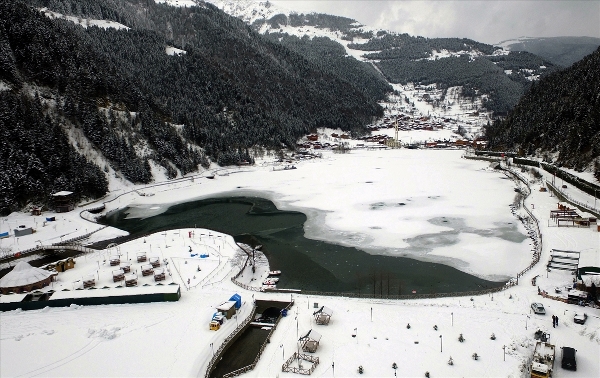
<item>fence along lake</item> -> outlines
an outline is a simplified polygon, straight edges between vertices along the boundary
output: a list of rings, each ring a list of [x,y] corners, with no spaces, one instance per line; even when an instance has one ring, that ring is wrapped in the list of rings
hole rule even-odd
[[[149,206],[142,208],[127,207],[102,218],[101,222],[129,232],[133,236],[140,236],[161,230],[183,228],[205,228],[232,235],[236,241],[254,245],[262,245],[262,251],[268,259],[271,270],[279,270],[283,272],[278,288],[300,289],[305,291],[342,292],[383,295],[409,294],[414,291],[419,294],[446,293],[479,290],[501,286],[503,282],[488,281],[442,264],[419,261],[411,258],[369,254],[359,249],[305,238],[303,225],[308,218],[302,212],[278,210],[271,201],[256,197],[224,197],[198,200],[168,206],[167,211],[151,213],[160,206]],[[163,208],[169,205],[159,205]]]

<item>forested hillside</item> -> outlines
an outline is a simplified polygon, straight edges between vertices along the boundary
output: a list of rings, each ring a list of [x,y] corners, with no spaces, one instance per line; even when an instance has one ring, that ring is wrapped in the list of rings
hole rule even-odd
[[[437,84],[438,89],[460,86],[464,97],[474,100],[476,96],[483,96],[483,106],[497,115],[504,115],[514,106],[533,81],[556,70],[555,66],[549,61],[528,52],[509,52],[494,46],[463,38],[424,38],[384,31],[374,31],[349,18],[319,14],[293,14],[277,14],[266,20],[257,20],[252,24],[255,30],[259,30],[270,34],[292,48],[300,48],[306,56],[314,55],[318,56],[324,45],[322,38],[312,38],[291,36],[284,33],[284,28],[294,27],[301,34],[302,28],[307,26],[332,31],[343,41],[348,41],[347,48],[364,52],[363,57],[374,64],[390,83],[406,84],[410,82],[424,85]],[[332,44],[342,45],[333,41],[326,45],[332,49]]]
[[[385,94],[391,92],[393,89],[381,73],[376,70],[371,64],[359,61],[347,55],[343,46],[336,42],[326,37],[320,37],[310,38],[306,36],[301,38],[283,33],[269,33],[264,36],[283,45],[288,48],[299,53],[307,59],[319,66],[322,70],[354,84],[368,97],[374,99],[379,99],[384,98]]]
[[[44,203],[53,190],[71,190],[81,197],[95,197],[106,192],[106,184],[91,188],[96,184],[83,180],[80,185],[91,186],[84,190],[77,186],[73,179],[78,173],[60,180],[51,174],[46,161],[56,154],[76,150],[68,145],[61,150],[32,148],[30,154],[38,158],[43,169],[27,183],[32,190],[16,192],[18,177],[15,172],[27,172],[26,159],[15,159],[9,151],[22,150],[23,144],[46,145],[31,128],[31,123],[14,124],[17,109],[28,105],[40,108],[38,127],[49,125],[60,126],[54,131],[67,141],[66,130],[73,128],[80,130],[93,147],[100,152],[112,170],[134,183],[146,183],[152,180],[150,162],[160,165],[170,177],[196,170],[200,163],[207,167],[211,160],[223,165],[249,161],[263,148],[279,149],[283,146],[293,147],[299,137],[323,126],[338,128],[358,134],[366,132],[365,125],[384,113],[376,101],[383,98],[386,88],[379,83],[352,83],[352,75],[336,74],[305,58],[300,54],[253,31],[241,21],[227,15],[211,5],[187,8],[175,8],[147,1],[79,0],[33,0],[26,3],[20,1],[0,2],[0,129],[5,133],[19,125],[27,130],[29,142],[11,134],[2,140],[3,161],[11,169],[4,169],[0,181],[0,212],[5,213],[21,208],[31,201]],[[87,27],[85,19],[112,20],[121,23],[131,29]],[[80,23],[48,18],[38,10],[42,7],[83,19]],[[96,175],[104,175],[108,168],[88,163]],[[182,54],[168,55],[165,51],[169,45],[183,50]]]
[[[464,95],[468,97],[486,93],[487,97],[484,106],[489,110],[502,114],[511,109],[531,83],[531,79],[544,75],[554,70],[553,64],[527,52],[512,52],[505,54],[492,46],[466,39],[452,38],[433,38],[413,37],[405,34],[399,35],[386,34],[378,38],[372,38],[364,44],[352,44],[352,48],[375,52],[365,55],[377,61],[377,65],[391,82],[398,83],[416,82],[426,85],[436,83],[441,87],[462,86]]]
[[[568,68],[548,76],[535,83],[523,97],[505,120],[485,129],[492,149],[516,149],[530,156],[536,152],[549,155],[558,153],[557,163],[580,170],[596,159],[596,177],[600,177],[598,159],[600,155],[600,69],[600,48],[593,53]]]

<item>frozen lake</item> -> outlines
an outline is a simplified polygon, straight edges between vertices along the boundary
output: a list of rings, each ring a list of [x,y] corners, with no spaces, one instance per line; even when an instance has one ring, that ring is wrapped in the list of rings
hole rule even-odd
[[[438,279],[451,273],[433,274],[431,279],[424,278],[432,268],[421,263],[435,263],[436,269],[453,268],[484,280],[468,284],[459,290],[471,290],[510,278],[528,264],[531,257],[530,242],[522,225],[511,213],[509,206],[515,199],[514,183],[500,172],[488,168],[487,162],[462,159],[460,151],[403,150],[377,151],[356,150],[344,155],[325,155],[323,159],[301,163],[296,170],[275,171],[258,167],[250,172],[241,172],[196,183],[196,199],[186,192],[187,202],[172,203],[173,196],[168,197],[162,193],[137,199],[125,210],[128,219],[136,219],[127,222],[123,213],[112,215],[111,224],[132,232],[147,232],[161,228],[188,227],[206,227],[241,237],[254,238],[265,247],[274,269],[289,270],[305,259],[302,275],[279,286],[323,291],[323,285],[319,281],[329,282],[328,291],[387,290],[389,282],[390,294],[412,290],[423,292],[441,292],[454,291],[452,284],[462,280],[453,276],[443,283]],[[254,206],[249,220],[244,218],[250,207],[249,202]]]
[[[385,294],[409,294],[414,290],[418,293],[433,293],[477,290],[498,286],[499,282],[491,282],[460,271],[444,264],[420,261],[405,257],[379,254],[370,254],[360,249],[306,238],[303,227],[308,217],[300,212],[278,210],[271,201],[255,197],[227,197],[193,201],[173,206],[163,213],[141,219],[128,216],[130,209],[126,208],[109,216],[107,220],[110,225],[126,230],[133,234],[144,234],[164,229],[195,227],[206,228],[233,235],[236,240],[250,244],[263,246],[262,250],[268,258],[271,269],[284,271],[277,287],[327,292],[351,292]],[[438,240],[427,236],[413,238],[410,248],[428,249],[438,245],[450,245],[456,242],[455,231],[450,231]],[[140,208],[133,209],[132,214],[140,215]]]

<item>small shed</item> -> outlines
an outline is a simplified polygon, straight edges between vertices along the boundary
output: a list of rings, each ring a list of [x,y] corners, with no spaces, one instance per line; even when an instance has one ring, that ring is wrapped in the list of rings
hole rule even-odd
[[[236,310],[240,308],[242,303],[241,296],[237,293],[235,294],[228,300],[236,302],[235,303],[235,306]]]
[[[30,227],[21,227],[23,228],[18,228],[14,229],[14,236],[17,237],[33,234],[33,229]]]
[[[112,255],[110,258],[110,264],[111,266],[115,266],[120,265],[120,256],[118,255]]]
[[[149,259],[149,263],[151,264],[153,268],[156,268],[160,266],[160,261],[159,257],[150,257]]]
[[[154,269],[154,280],[156,281],[160,281],[165,280],[165,273],[164,268],[158,268]]]
[[[146,264],[141,266],[142,276],[146,276],[154,274],[153,273],[153,268],[151,264]]]
[[[95,285],[96,278],[94,274],[89,274],[83,278],[83,285],[84,289],[87,288],[94,287]]]
[[[230,319],[236,312],[236,306],[235,308],[236,302],[234,301],[227,301],[222,304],[216,307],[216,309],[224,314],[227,319]]]
[[[67,260],[59,261],[54,265],[54,267],[55,271],[59,272],[63,272],[67,270],[72,269],[75,267],[75,262],[73,258],[68,258]]]
[[[26,292],[42,288],[50,284],[57,273],[48,271],[40,268],[32,267],[28,262],[20,261],[10,272],[0,279],[0,290],[3,294],[7,294],[11,292],[17,293]]]
[[[319,333],[311,329],[307,334],[299,339],[301,347],[304,352],[315,353],[318,348],[321,337]]]
[[[113,282],[118,282],[124,280],[124,271],[121,269],[117,269],[119,270],[113,270],[112,272],[113,278]]]
[[[126,287],[138,286],[137,285],[137,278],[138,278],[136,273],[127,273],[124,277]]]
[[[330,321],[333,311],[329,308],[325,306],[322,306],[321,308],[313,313],[314,319],[315,317],[315,322],[320,325],[328,325]]]

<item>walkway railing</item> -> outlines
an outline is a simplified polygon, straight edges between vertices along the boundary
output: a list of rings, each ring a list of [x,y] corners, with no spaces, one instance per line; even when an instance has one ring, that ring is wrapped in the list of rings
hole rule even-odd
[[[281,312],[278,317],[262,345],[255,359],[252,364],[229,373],[223,375],[223,378],[229,378],[237,376],[242,374],[255,368],[264,350],[269,342],[268,341],[271,337],[272,333],[274,332],[282,317]],[[292,302],[286,306],[287,311],[293,306],[294,302]]]
[[[38,253],[44,250],[70,250],[79,251],[85,253],[91,253],[98,252],[98,250],[87,248],[77,244],[71,244],[77,241],[82,240],[87,238],[94,233],[99,231],[109,226],[105,226],[99,229],[80,236],[69,239],[59,242],[54,243],[48,246],[40,245],[24,250],[15,252],[9,255],[0,256],[0,263],[5,263],[14,259],[19,258],[33,254]]]
[[[598,217],[600,216],[600,209],[592,207],[592,206],[586,203],[582,203],[581,201],[576,200],[571,197],[566,193],[562,191],[556,186],[551,183],[551,182],[546,180],[546,185],[552,190],[556,193],[563,197],[564,201],[568,202],[577,207],[584,209],[584,210],[593,214]]]
[[[256,313],[257,307],[254,305],[252,310],[249,316],[239,325],[236,328],[222,343],[219,347],[217,351],[209,362],[208,366],[206,371],[205,378],[209,378],[211,373],[214,368],[215,364],[221,359],[222,355],[225,351],[229,344],[241,331],[245,329],[248,324],[254,319]]]
[[[534,267],[540,260],[543,248],[543,238],[539,226],[539,222],[525,204],[525,198],[531,194],[531,188],[529,187],[529,183],[527,179],[516,172],[510,169],[510,167],[502,167],[503,170],[518,179],[526,185],[528,192],[522,199],[522,207],[528,215],[527,219],[519,217],[525,227],[528,231],[528,235],[532,240],[534,245],[533,256],[533,260],[530,265],[517,274],[516,279],[516,284],[518,284],[518,279]]]

